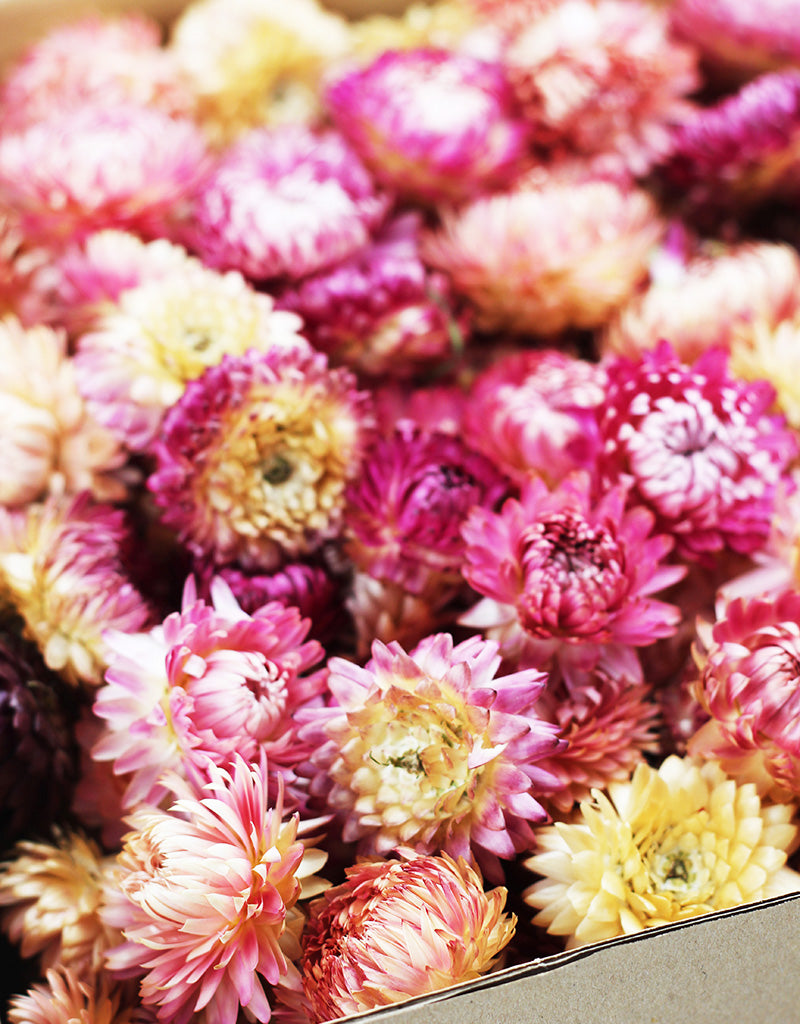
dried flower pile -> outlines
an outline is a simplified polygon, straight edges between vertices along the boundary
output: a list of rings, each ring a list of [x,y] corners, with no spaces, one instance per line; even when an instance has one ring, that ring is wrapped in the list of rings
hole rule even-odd
[[[21,966],[7,1010],[10,1024],[315,1024],[444,988],[509,963],[800,890],[793,854],[800,843],[800,220],[797,215],[800,120],[800,3],[793,0],[771,19],[734,0],[445,0],[348,22],[310,0],[194,0],[167,31],[141,15],[94,16],[55,29],[7,68],[0,92],[0,933]]]

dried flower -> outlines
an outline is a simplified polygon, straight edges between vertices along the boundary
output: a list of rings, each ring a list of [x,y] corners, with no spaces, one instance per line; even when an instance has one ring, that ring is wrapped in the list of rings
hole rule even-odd
[[[765,74],[743,86],[736,94],[724,97],[711,107],[698,108],[676,127],[668,156],[660,172],[671,190],[678,196],[684,212],[703,228],[732,212],[740,214],[770,198],[782,198],[794,202],[798,197],[798,165],[795,153],[800,125],[800,70],[794,68]]]
[[[188,385],[183,396],[167,414],[156,449],[158,468],[148,482],[162,511],[163,522],[178,529],[181,538],[198,557],[209,556],[220,564],[237,560],[247,569],[274,569],[284,559],[308,553],[340,532],[346,484],[358,474],[370,424],[366,394],[356,391],[354,377],[344,369],[329,370],[324,354],[309,351],[274,349],[266,354],[250,351],[241,357],[227,357]]]
[[[477,26],[475,14],[466,0],[435,0],[435,2],[412,2],[396,15],[370,14],[355,21],[351,29],[353,51],[359,60],[373,60],[386,51],[429,47],[454,50],[474,31],[479,32],[483,26]]]
[[[729,85],[744,81],[761,73],[796,64],[800,56],[800,18],[797,7],[782,0],[766,0],[757,4],[747,0],[675,0],[669,11],[671,24],[676,34],[688,40],[699,50],[706,76],[718,84]]]
[[[228,767],[237,754],[250,762],[258,759],[262,751],[268,755],[272,783],[278,774],[285,775],[291,791],[292,769],[312,751],[298,740],[293,714],[324,690],[324,678],[306,673],[323,653],[318,643],[305,640],[309,625],[296,610],[271,601],[250,616],[241,609],[227,585],[219,578],[211,582],[211,605],[198,598],[192,577],[185,585],[182,608],[147,633],[106,633],[110,655],[105,684],[97,690],[93,712],[106,723],[104,732],[92,748],[93,758],[114,761],[115,773],[129,775],[123,806],[130,808],[144,802],[158,804],[165,792],[161,779],[168,768],[193,779],[203,778],[211,763]]]
[[[157,23],[140,14],[131,13],[111,17],[89,16],[52,29],[20,57],[6,75],[0,95],[4,131],[18,131],[55,114],[62,114],[94,101],[111,106],[128,103],[155,107],[173,116],[191,116],[194,96],[172,55],[160,46],[161,31]]]
[[[800,430],[800,354],[800,311],[795,310],[793,317],[772,325],[765,319],[761,319],[741,329],[733,329],[730,345],[731,351],[730,365],[733,375],[748,381],[768,380],[776,390],[775,408],[784,414],[790,426],[796,431]]]
[[[739,781],[756,783],[760,793],[780,799],[793,799],[800,795],[800,738],[797,731],[798,697],[800,686],[800,593],[791,590],[771,599],[735,599],[720,607],[715,625],[702,628],[696,654],[698,666],[692,692],[710,719],[689,739],[689,753],[719,760],[726,772]]]
[[[221,270],[234,269],[258,281],[282,276],[294,280],[343,260],[366,244],[387,213],[390,203],[389,196],[376,190],[369,173],[341,136],[332,131],[316,132],[299,126],[252,130],[225,151],[196,195],[186,233],[187,244],[210,266]]]
[[[675,536],[677,552],[685,558],[713,564],[713,554],[727,549],[750,555],[766,541],[777,486],[798,447],[782,416],[769,414],[776,393],[767,381],[745,382],[732,377],[727,368],[727,352],[710,348],[690,367],[681,362],[667,341],[635,361],[620,357],[607,363],[609,383],[600,426],[603,448],[599,466],[603,486],[622,479],[631,485],[630,501],[648,506],[656,516],[657,530]]]
[[[3,629],[0,633],[0,850],[4,850],[23,836],[49,830],[51,823],[64,817],[69,805],[70,794],[77,777],[77,752],[72,730],[76,714],[64,683],[45,666],[37,648],[9,631]]]
[[[348,486],[346,497],[345,530],[347,553],[359,569],[420,594],[444,584],[460,585],[464,546],[461,534],[461,525],[472,507],[493,508],[508,492],[508,484],[487,459],[468,447],[457,437],[436,432],[424,433],[407,421],[399,423],[391,436],[377,440],[366,456],[360,477]]]
[[[329,84],[325,99],[332,118],[378,181],[405,197],[424,202],[462,201],[490,188],[503,187],[520,169],[527,147],[527,130],[515,114],[509,87],[500,66],[463,53],[433,47],[383,52],[368,66],[350,71]]]
[[[24,622],[26,636],[36,642],[48,667],[76,686],[100,684],[108,655],[102,633],[108,628],[136,631],[144,626],[150,611],[128,578],[122,560],[129,537],[122,512],[105,505],[93,503],[85,493],[69,500],[50,499],[14,513],[0,508],[0,602],[11,607]]]
[[[536,832],[540,851],[526,862],[528,868],[545,877],[525,892],[525,901],[540,911],[533,920],[553,934],[567,936],[568,948],[632,933],[800,889],[800,874],[784,866],[788,850],[797,830],[791,822],[795,808],[787,804],[762,805],[753,785],[736,785],[715,762],[699,765],[673,756],[666,759],[658,770],[640,764],[629,782],[610,784],[608,796],[596,789],[591,802],[582,803],[580,818],[572,824],[559,823]]]
[[[309,277],[279,295],[278,307],[293,310],[303,318],[303,334],[335,364],[344,364],[364,374],[407,377],[442,363],[462,346],[468,319],[455,307],[448,278],[425,267],[419,253],[420,216],[410,211],[388,222],[371,242],[329,270]]]
[[[105,877],[113,865],[113,857],[103,857],[98,846],[90,839],[77,832],[56,833],[54,843],[19,842],[12,852],[12,858],[2,865],[0,875],[0,926],[12,943],[19,944],[22,956],[40,955],[42,970],[57,965],[70,968],[80,979],[89,978],[102,967],[104,953],[119,936],[102,922],[99,913]]]
[[[85,979],[81,980],[68,967],[46,971],[46,984],[36,984],[26,994],[13,997],[9,1005],[8,1014],[9,1024],[155,1024],[155,1019],[146,1014],[137,1003],[131,1004],[120,990],[110,990],[106,979],[102,978],[96,986]]]
[[[603,323],[630,295],[645,275],[648,252],[663,231],[653,201],[640,189],[603,180],[582,179],[553,172],[543,183],[473,200],[458,209],[443,212],[441,227],[425,237],[422,252],[427,261],[450,276],[455,291],[474,306],[477,327],[487,330],[508,330],[539,336],[552,335],[567,327],[595,328]]]
[[[87,489],[97,500],[118,500],[126,496],[125,476],[121,471],[128,458],[116,438],[89,414],[77,386],[73,363],[67,356],[65,335],[44,325],[25,329],[13,316],[0,320],[0,402],[4,414],[0,428],[0,442],[3,451],[0,481],[0,505],[19,506],[43,498],[48,494],[74,494]]]
[[[626,0],[564,0],[513,36],[504,56],[507,73],[522,111],[532,127],[534,142],[553,151],[578,155],[607,170],[626,170],[640,176],[669,148],[671,124],[688,110],[683,99],[700,85],[694,49],[669,37],[668,14],[649,3]]]
[[[293,0],[289,4],[276,0],[198,0],[186,6],[172,28],[169,50],[192,84],[196,99],[198,117],[209,137],[217,143],[227,142],[251,128],[290,122],[307,122],[318,119],[320,111],[318,87],[325,66],[342,57],[350,45],[350,28],[342,18],[313,0]]]
[[[152,237],[168,234],[171,220],[178,216],[186,193],[198,181],[206,168],[206,147],[198,128],[188,119],[173,118],[157,109],[130,104],[110,106],[99,101],[53,115],[17,133],[4,133],[0,138],[0,200],[18,211],[28,236],[52,243],[76,240],[102,228],[115,227]]]
[[[414,856],[407,854],[401,859],[359,863],[347,869],[347,881],[329,890],[311,905],[310,917],[303,934],[303,982],[313,1021],[326,1021],[380,1007],[476,978],[488,970],[514,933],[516,918],[503,912],[507,890],[499,887],[486,894],[480,876],[461,858],[456,862],[447,856]]]
[[[613,486],[597,500],[584,473],[566,478],[552,494],[541,480],[533,479],[523,491],[521,500],[508,499],[499,513],[474,508],[462,529],[467,546],[464,575],[473,588],[486,597],[459,620],[499,640],[506,657],[523,657],[527,663],[546,667],[556,658],[565,673],[593,668],[601,658],[615,660],[635,675],[638,664],[631,649],[672,634],[679,620],[679,609],[650,596],[683,576],[684,568],[662,564],[673,543],[667,537],[653,534],[653,515],[642,507],[626,508],[626,488]]]
[[[426,637],[409,655],[396,643],[373,643],[372,658],[363,668],[342,658],[330,659],[328,684],[334,700],[330,708],[312,708],[304,717],[311,725],[301,734],[318,738],[316,789],[330,787],[327,803],[342,814],[344,841],[359,840],[362,852],[384,855],[405,845],[420,853],[444,852],[478,862],[493,878],[499,875],[499,857],[510,858],[531,844],[531,825],[547,817],[536,799],[540,787],[552,783],[552,776],[539,770],[539,760],[559,746],[553,726],[538,719],[534,708],[545,678],[532,669],[496,679],[500,663],[496,645],[475,635],[455,646],[449,633]]]
[[[308,343],[297,333],[302,323],[296,315],[274,309],[271,297],[254,291],[237,272],[222,274],[192,262],[177,271],[121,292],[116,305],[97,317],[93,329],[80,337],[75,362],[78,383],[95,417],[135,450],[146,449],[157,434],[165,411],[181,399],[187,382],[198,378],[207,367],[217,365],[225,354],[239,356],[250,350],[275,353],[291,349],[307,351]]]
[[[152,810],[139,812],[118,861],[118,867],[108,889],[104,917],[124,932],[125,941],[107,954],[110,971],[123,976],[141,976],[140,993],[143,1004],[154,1008],[160,1021],[186,1024],[202,1011],[208,1024],[236,1024],[241,1007],[262,1022],[271,1019],[266,987],[299,986],[299,974],[280,946],[284,938],[292,939],[286,923],[299,897],[313,896],[325,886],[313,873],[324,864],[326,854],[298,840],[298,816],[283,822],[280,798],[272,807],[268,802],[266,772],[238,758],[229,773],[212,765],[209,784],[199,796],[177,779],[170,784],[177,797],[171,812]]]
[[[605,393],[606,377],[603,367],[572,357],[561,350],[545,348],[512,352],[502,357],[478,374],[472,385],[466,412],[465,435],[469,443],[495,462],[499,468],[520,484],[533,475],[555,483],[576,469],[589,469],[593,465],[599,442],[596,415]]]
[[[667,339],[682,361],[691,363],[712,346],[730,346],[732,336],[750,340],[763,320],[771,328],[796,311],[800,302],[800,259],[796,250],[789,245],[762,241],[751,241],[732,244],[719,241],[691,243],[679,227],[653,256],[650,266],[650,280],[646,289],[626,303],[604,329],[599,345],[607,353],[616,353],[635,358],[643,351],[654,347],[660,339]]]

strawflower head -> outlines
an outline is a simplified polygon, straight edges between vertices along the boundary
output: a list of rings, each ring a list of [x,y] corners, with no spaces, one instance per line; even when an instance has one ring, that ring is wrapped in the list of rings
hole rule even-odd
[[[324,864],[327,855],[298,839],[298,817],[284,820],[281,801],[269,804],[266,771],[237,758],[229,772],[212,766],[209,783],[200,793],[176,779],[170,784],[177,798],[170,811],[143,810],[134,817],[135,830],[128,835],[107,893],[104,917],[123,932],[126,940],[107,954],[107,965],[114,975],[139,976],[142,1004],[153,1008],[161,1024],[186,1024],[194,1020],[210,1024],[236,1024],[241,1008],[260,1022],[271,1019],[267,991],[283,986],[300,989],[299,974],[281,946],[294,938],[289,924],[299,898],[316,895],[324,886],[313,873]]]
[[[437,0],[433,3],[421,2],[412,2],[396,15],[370,14],[355,21],[351,30],[351,50],[357,59],[370,61],[387,51],[429,47],[456,50],[473,30],[480,31],[475,14],[466,0]]]
[[[365,167],[340,134],[331,130],[316,132],[299,125],[253,130],[226,149],[194,198],[190,220],[186,227],[186,240],[207,265],[220,269],[234,269],[255,280],[279,278],[297,279],[340,261],[364,246],[389,210],[390,197],[377,189]]]
[[[668,149],[671,125],[686,109],[683,98],[699,86],[694,49],[670,37],[667,13],[648,3],[631,0],[564,0],[513,37],[503,56],[508,76],[526,120],[531,124],[534,143],[552,151],[576,154],[599,166],[642,174]]]
[[[388,222],[371,242],[329,270],[308,277],[279,295],[278,307],[295,311],[303,318],[303,333],[315,347],[327,353],[333,363],[346,365],[369,376],[410,377],[445,362],[448,356],[462,345],[468,319],[456,308],[448,278],[425,267],[419,254],[420,215],[410,211]]]
[[[173,118],[157,109],[131,103],[110,105],[97,101],[51,116],[18,132],[8,132],[0,136],[0,201],[19,211],[23,227],[30,237],[53,243],[79,239],[99,229],[113,227],[130,230],[148,238],[171,233],[173,219],[178,217],[187,191],[195,185],[206,169],[206,146],[198,128],[189,119]]]
[[[51,293],[53,253],[47,248],[28,239],[20,221],[19,213],[0,202],[0,318],[11,314],[17,316],[26,327],[52,322],[54,311]]]
[[[255,292],[237,272],[219,273],[193,261],[159,279],[148,280],[119,294],[117,303],[98,316],[91,330],[80,336],[75,362],[78,384],[94,415],[134,450],[145,450],[157,435],[164,413],[182,397],[187,382],[196,379],[210,366],[218,364],[225,355],[240,356],[249,350],[279,352],[291,349],[308,350],[308,343],[297,333],[301,325],[299,317],[288,312],[275,310],[270,296]]]
[[[738,598],[721,604],[715,624],[703,627],[696,649],[697,671],[691,688],[703,711],[711,717],[689,740],[689,752],[701,757],[717,759],[734,779],[756,783],[760,792],[782,799],[796,799],[800,792],[800,738],[797,726],[800,681],[800,593],[792,590],[770,599]]]
[[[601,665],[568,681],[557,674],[550,680],[537,705],[537,710],[541,717],[558,725],[558,736],[567,742],[565,746],[542,760],[542,764],[559,782],[546,804],[554,807],[554,816],[563,817],[578,803],[589,798],[592,789],[604,789],[610,782],[627,780],[636,765],[643,762],[645,754],[658,753],[658,706],[654,701],[652,688],[635,673],[628,674],[624,671],[609,671]]]
[[[100,683],[107,663],[104,630],[112,628],[134,632],[142,628],[149,618],[149,609],[129,579],[124,561],[131,538],[122,512],[108,505],[93,503],[86,493],[70,499],[51,499],[16,512],[0,509],[0,602],[22,619],[26,636],[37,643],[47,666],[75,685],[95,686]]]
[[[77,751],[73,730],[77,713],[65,684],[43,662],[38,648],[4,628],[0,633],[0,850],[6,850],[15,840],[49,830],[51,823],[65,817],[72,789],[77,777]]]
[[[797,829],[792,822],[794,806],[786,804],[763,805],[753,784],[737,785],[714,761],[700,765],[671,755],[657,770],[644,764],[637,767],[630,781],[610,784],[607,795],[595,789],[592,800],[582,804],[580,815],[572,824],[559,823],[536,832],[539,851],[525,864],[544,878],[524,892],[525,901],[539,911],[533,920],[552,934],[566,936],[568,948],[625,935],[800,889],[800,874],[783,866]]]
[[[288,4],[278,0],[198,0],[186,6],[172,30],[168,49],[189,80],[196,98],[197,115],[206,133],[217,144],[229,141],[251,128],[290,122],[310,122],[320,117],[319,84],[325,65],[338,59],[350,48],[350,31],[346,21],[313,0],[293,0]]]
[[[400,859],[358,863],[348,868],[346,880],[312,903],[303,936],[303,983],[312,1021],[321,1022],[395,1003],[477,978],[491,967],[497,956],[513,936],[516,918],[503,912],[507,890],[499,887],[486,894],[480,877],[461,857],[457,862],[447,856],[414,856],[407,853]]]
[[[346,494],[345,531],[347,553],[357,567],[375,577],[386,579],[418,594],[439,583],[460,584],[464,545],[460,528],[469,511],[476,506],[492,509],[508,492],[508,483],[487,458],[467,446],[459,437],[442,433],[421,431],[409,421],[400,421],[392,435],[377,440],[367,453],[360,476],[348,486]]]
[[[464,200],[487,190],[504,186],[519,172],[527,149],[527,129],[516,115],[511,92],[500,65],[451,50],[426,47],[418,49],[386,51],[364,67],[352,70],[330,82],[325,97],[332,119],[379,181],[410,200],[432,203]]]
[[[246,568],[274,569],[282,560],[311,552],[341,530],[346,484],[358,474],[371,423],[366,393],[356,391],[356,381],[346,369],[329,369],[324,354],[308,350],[276,348],[265,354],[252,350],[239,357],[228,356],[188,385],[182,397],[168,413],[155,449],[159,466],[148,482],[166,525],[173,527],[196,556],[209,557],[220,564],[237,560]]]
[[[158,803],[165,793],[161,778],[168,769],[195,779],[204,777],[211,764],[229,766],[237,755],[253,762],[266,752],[273,785],[278,774],[285,774],[290,784],[293,780],[292,768],[310,754],[310,748],[298,741],[293,714],[324,689],[324,678],[306,672],[323,654],[318,642],[306,640],[309,624],[296,609],[271,601],[250,616],[241,609],[226,583],[218,578],[211,583],[211,603],[198,599],[192,577],[185,586],[182,608],[147,633],[108,632],[105,639],[111,653],[105,683],[97,691],[93,710],[106,726],[91,750],[96,760],[113,760],[115,772],[129,777],[123,804],[129,808],[143,802]]]
[[[476,326],[486,330],[507,330],[538,336],[552,335],[568,327],[593,328],[601,325],[645,277],[648,252],[661,236],[662,226],[650,196],[636,187],[559,172],[548,173],[543,181],[498,194],[480,197],[456,209],[443,211],[440,227],[427,235],[423,244],[423,257],[450,277],[454,290],[474,307]]]
[[[754,77],[758,74],[797,64],[800,57],[800,11],[796,4],[778,0],[744,0],[675,0],[669,10],[671,24],[675,34],[689,41],[699,51],[705,75],[714,83],[728,86]]]
[[[484,598],[460,620],[499,639],[506,657],[522,657],[530,664],[549,666],[555,658],[567,674],[574,668],[590,669],[602,658],[611,658],[637,672],[632,647],[646,645],[675,631],[680,615],[678,608],[650,596],[681,578],[684,568],[662,564],[672,545],[670,538],[653,533],[654,516],[642,506],[627,508],[625,487],[611,487],[597,500],[587,474],[579,473],[567,478],[551,493],[540,479],[530,481],[519,500],[510,497],[498,513],[474,508],[463,527],[466,549],[465,578]]]
[[[682,209],[700,225],[706,226],[731,213],[744,213],[768,199],[796,200],[798,196],[798,162],[796,154],[800,129],[800,69],[791,68],[765,74],[743,86],[737,93],[725,97],[709,108],[697,108],[676,127],[668,155],[660,171],[667,185],[679,199]]]
[[[153,106],[171,115],[192,115],[193,95],[176,62],[160,44],[161,30],[157,23],[140,14],[129,13],[113,17],[88,16],[52,30],[29,48],[7,73],[0,94],[4,131],[17,131],[49,117],[55,112],[63,113],[96,101],[109,105],[131,102],[143,106]]]
[[[123,991],[109,986],[107,979],[102,978],[97,982],[79,978],[72,969],[63,967],[46,971],[46,982],[33,985],[25,994],[14,996],[8,1006],[8,1024],[156,1024],[155,1019],[142,1009],[137,1000],[131,1001]]]
[[[531,825],[546,818],[537,798],[539,787],[553,783],[551,775],[540,770],[538,761],[559,746],[555,727],[538,719],[534,707],[545,680],[537,671],[528,670],[497,678],[501,662],[496,645],[475,635],[456,645],[447,633],[427,637],[409,654],[396,643],[373,642],[372,658],[363,668],[343,658],[330,659],[328,684],[334,699],[330,708],[310,709],[308,737],[318,737],[319,749],[313,759],[319,774],[312,788],[328,789],[328,806],[342,814],[344,841],[359,840],[361,852],[384,855],[405,845],[420,853],[443,852],[477,862],[494,877],[499,877],[499,857],[512,858],[531,843]]]
[[[625,304],[603,330],[599,345],[604,352],[626,355],[633,359],[665,337],[683,362],[692,363],[707,349],[717,346],[729,347],[734,336],[744,343],[758,331],[761,323],[773,327],[797,311],[800,300],[800,258],[794,248],[786,244],[763,241],[728,243],[717,241],[691,242],[680,229],[671,231],[665,244],[655,252],[650,263],[650,277],[647,287]],[[760,379],[769,379],[769,374],[761,373]]]
[[[800,430],[800,317],[800,311],[795,310],[793,316],[774,324],[763,318],[732,332],[730,345],[731,355],[730,362],[732,374],[748,381],[769,380],[776,390],[775,407],[784,414],[790,426],[796,431]]]
[[[554,483],[574,470],[592,468],[599,442],[595,412],[604,398],[606,381],[604,369],[596,364],[573,357],[558,349],[545,348],[508,353],[479,373],[472,384],[466,412],[465,435],[469,443],[495,462],[498,467],[520,484],[534,475]]]
[[[712,563],[714,554],[729,550],[748,555],[758,550],[767,538],[776,489],[798,447],[782,416],[770,413],[776,390],[766,381],[745,382],[730,375],[727,353],[720,349],[707,350],[692,367],[682,363],[666,340],[636,361],[621,357],[607,361],[609,384],[600,425],[603,448],[599,468],[602,486],[622,479],[631,486],[630,501],[648,506],[656,516],[657,530],[674,536],[678,553],[684,558]]]
[[[11,942],[19,945],[22,957],[39,956],[42,970],[58,965],[69,968],[81,979],[90,979],[102,966],[105,952],[119,936],[101,920],[99,913],[106,876],[112,870],[114,857],[104,856],[95,841],[75,832],[57,833],[53,843],[21,841],[11,851],[10,858],[0,866],[0,927]]]
[[[3,411],[0,439],[3,450],[0,479],[0,505],[18,507],[52,494],[59,495],[89,491],[97,500],[118,500],[126,497],[125,475],[122,471],[128,458],[117,439],[90,414],[78,389],[74,363],[68,356],[66,335],[45,325],[24,328],[15,317],[0,319],[0,405]]]

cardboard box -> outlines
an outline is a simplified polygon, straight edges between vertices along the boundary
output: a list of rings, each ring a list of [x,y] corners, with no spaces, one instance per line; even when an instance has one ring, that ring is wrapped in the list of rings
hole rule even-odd
[[[453,988],[382,1010],[359,1015],[364,1024],[800,1024],[800,897],[798,893],[528,962]],[[136,9],[169,21],[186,5],[183,0],[0,0],[0,66],[49,27],[91,10],[122,11]],[[365,12],[395,13],[404,6],[403,0],[329,0],[326,6],[352,16]]]

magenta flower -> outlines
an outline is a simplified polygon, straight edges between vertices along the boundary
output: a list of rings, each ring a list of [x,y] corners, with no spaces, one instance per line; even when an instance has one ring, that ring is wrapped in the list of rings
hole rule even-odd
[[[19,212],[24,227],[29,236],[51,242],[80,239],[101,228],[116,227],[154,238],[171,232],[170,223],[178,216],[187,193],[197,182],[206,168],[206,146],[199,129],[188,119],[173,118],[158,110],[132,104],[111,106],[98,102],[54,115],[17,133],[0,135],[0,200]]]
[[[211,558],[219,564],[239,561],[245,569],[274,569],[284,560],[309,553],[341,531],[346,484],[358,475],[371,424],[366,393],[356,391],[354,377],[344,368],[329,370],[325,355],[309,350],[275,348],[265,354],[251,350],[241,357],[228,356],[187,386],[184,394],[165,416],[161,437],[155,447],[159,466],[148,482],[166,525],[173,527],[197,558]]]
[[[423,202],[460,201],[508,183],[520,170],[527,147],[527,129],[515,114],[512,95],[500,66],[465,54],[432,48],[382,52],[369,66],[348,72],[328,86],[326,102],[336,124],[380,182],[408,198]]]
[[[334,364],[343,364],[370,376],[408,377],[444,362],[454,349],[462,344],[467,324],[465,316],[456,308],[446,276],[426,269],[419,255],[420,216],[407,212],[387,223],[372,242],[329,270],[319,272],[279,295],[277,307],[297,312],[303,319],[303,333],[317,348],[327,353]]]
[[[388,194],[378,191],[364,165],[339,134],[330,131],[316,133],[302,126],[288,126],[281,128],[252,130],[227,149],[197,193],[186,229],[186,242],[211,268],[238,270],[252,279],[263,280],[278,277],[297,279],[338,262],[364,246],[387,213],[390,203]]]
[[[800,70],[793,68],[765,74],[745,85],[735,94],[724,98],[709,108],[698,108],[675,129],[669,154],[660,172],[689,215],[705,223],[726,214],[741,212],[767,200],[775,198],[796,201],[800,192],[796,151],[800,129]]]
[[[501,661],[495,644],[474,635],[456,646],[448,633],[426,637],[409,655],[396,643],[373,642],[372,659],[363,667],[341,658],[330,659],[328,683],[335,702],[328,708],[312,708],[304,717],[309,724],[302,734],[319,745],[312,759],[318,774],[311,791],[328,791],[328,805],[342,815],[344,841],[359,840],[361,852],[383,855],[405,845],[420,853],[444,852],[478,862],[494,879],[500,871],[499,858],[512,858],[531,844],[531,825],[546,818],[537,797],[542,787],[553,788],[553,777],[539,768],[539,761],[559,747],[554,726],[539,719],[534,707],[546,679],[534,669],[496,678]]]
[[[292,768],[311,754],[311,748],[298,741],[293,716],[297,709],[317,697],[324,688],[324,677],[306,674],[323,653],[319,643],[306,640],[309,624],[296,610],[271,601],[250,616],[243,611],[222,579],[211,582],[212,604],[197,599],[194,581],[190,577],[185,587],[182,608],[148,633],[109,633],[105,638],[111,654],[105,683],[97,692],[93,711],[105,722],[105,730],[92,749],[95,759],[113,761],[116,774],[130,774],[124,802],[127,809],[143,802],[157,803],[164,796],[163,775],[170,768],[191,779],[204,778],[210,764],[228,766],[237,755],[254,762],[266,752],[273,784],[277,775],[285,775],[291,790],[294,779]]]
[[[212,765],[209,784],[198,794],[177,778],[169,786],[178,798],[169,812],[150,809],[133,817],[134,831],[128,834],[103,910],[105,921],[122,931],[126,940],[108,952],[107,963],[113,975],[139,978],[141,1003],[154,1009],[161,1024],[184,1024],[201,1020],[209,1024],[237,1024],[243,1007],[254,1020],[269,1022],[271,1013],[267,992],[283,986],[300,991],[300,976],[285,950],[299,953],[295,923],[302,923],[295,906],[300,896],[313,896],[325,886],[313,873],[325,863],[326,855],[298,839],[298,817],[284,820],[281,799],[270,804],[266,775],[258,764],[250,765],[238,757],[229,772]]]
[[[760,792],[778,800],[796,799],[800,793],[800,733],[797,726],[800,705],[800,593],[791,590],[771,599],[736,599],[721,608],[713,628],[703,629],[697,655],[699,670],[692,690],[709,719],[688,741],[689,754],[720,761],[725,771],[739,782],[755,782]]]
[[[606,363],[609,385],[600,424],[603,447],[598,470],[603,487],[620,480],[631,486],[629,502],[648,506],[656,517],[657,531],[672,534],[681,557],[709,562],[713,554],[728,549],[748,555],[758,550],[767,538],[777,486],[799,446],[782,416],[768,413],[775,396],[774,388],[766,381],[744,382],[729,375],[725,351],[710,349],[691,367],[681,363],[668,343],[664,342],[635,362],[622,357]]]
[[[349,485],[346,494],[345,529],[347,552],[358,568],[376,578],[389,580],[419,595],[437,584],[460,585],[464,545],[460,532],[462,523],[473,506],[491,509],[508,493],[508,484],[487,459],[465,445],[457,436],[422,432],[406,421],[399,423],[391,437],[379,439],[367,454],[360,477]]]
[[[173,116],[190,116],[195,102],[188,79],[184,77],[172,53],[160,45],[161,29],[157,23],[140,14],[128,14],[112,17],[90,16],[53,29],[18,60],[6,76],[0,95],[4,131],[17,131],[50,117],[93,102],[111,106],[127,103],[156,107]]]
[[[495,462],[498,467],[520,484],[534,474],[554,483],[576,469],[590,469],[594,462],[599,442],[596,413],[605,395],[606,377],[603,367],[570,356],[559,350],[547,348],[512,352],[502,357],[478,374],[472,385],[466,412],[465,435],[469,443]]]
[[[461,622],[500,640],[505,656],[523,658],[525,663],[548,666],[554,658],[568,677],[577,669],[589,670],[602,659],[636,676],[638,663],[631,648],[646,645],[673,632],[679,620],[679,609],[649,596],[681,578],[684,568],[661,564],[673,545],[669,537],[653,534],[654,517],[645,507],[626,507],[626,487],[609,487],[599,500],[593,495],[588,475],[572,474],[551,494],[542,480],[533,479],[523,491],[521,500],[509,499],[498,513],[476,507],[462,527],[466,545],[465,578],[485,598],[461,618]]]
[[[688,109],[683,98],[699,87],[695,50],[670,36],[667,14],[653,5],[635,0],[566,0],[534,19],[512,38],[503,56],[509,78],[524,115],[531,125],[534,142],[552,151],[578,155],[600,168],[642,175],[668,149],[671,124]]]

